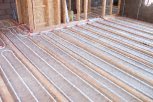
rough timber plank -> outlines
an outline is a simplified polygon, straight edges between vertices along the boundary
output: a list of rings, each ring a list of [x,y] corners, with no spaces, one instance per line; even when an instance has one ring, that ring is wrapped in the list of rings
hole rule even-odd
[[[78,21],[80,20],[81,10],[81,5],[80,7],[81,3],[81,0],[76,0],[77,13],[77,17],[76,17]]]
[[[113,0],[110,0],[110,10],[109,14],[112,15],[113,11],[112,13],[113,9]]]
[[[60,1],[62,2],[62,17],[63,23],[66,23],[67,19],[66,15],[67,16],[66,14],[67,12],[66,9],[67,11],[66,7],[67,8],[66,0],[64,0]]]
[[[87,20],[88,16],[88,0],[84,0],[84,19]]]
[[[31,31],[32,31],[37,28],[36,27],[34,20],[33,7],[33,1],[29,0],[27,0],[27,4],[28,8],[27,6],[28,10],[28,18],[29,16],[28,22],[30,30]]]
[[[118,11],[117,13],[119,16],[121,8],[121,4],[122,0],[118,0]]]

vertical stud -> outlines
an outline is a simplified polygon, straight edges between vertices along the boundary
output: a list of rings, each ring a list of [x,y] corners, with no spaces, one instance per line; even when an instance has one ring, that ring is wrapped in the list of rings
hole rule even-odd
[[[110,13],[108,14],[112,15],[113,9],[113,0],[110,0]]]
[[[102,0],[102,17],[104,17],[106,13],[106,0]]]
[[[84,18],[85,20],[88,19],[88,0],[84,0]]]
[[[76,5],[77,4],[76,8],[77,6],[77,19],[79,22],[80,18],[80,12],[81,14],[80,3],[81,3],[80,0],[75,0],[77,1]]]
[[[61,2],[60,1],[62,0],[55,0],[54,3],[54,10],[55,12],[54,13],[55,17],[54,15],[55,19],[54,17],[55,23],[56,24],[58,24],[56,25],[61,24]]]
[[[121,0],[118,0],[118,14],[117,12],[118,16],[120,14],[121,4]]]

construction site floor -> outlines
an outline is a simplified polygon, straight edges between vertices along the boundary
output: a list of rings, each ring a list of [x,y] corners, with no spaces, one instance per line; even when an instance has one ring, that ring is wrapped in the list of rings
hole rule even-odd
[[[39,34],[31,35],[25,32],[24,27],[20,26],[15,26],[15,24],[9,20],[5,21],[0,21],[1,28],[0,29],[0,101],[5,102],[12,102],[16,101],[23,102],[53,102],[58,101],[66,102],[64,101],[81,102],[103,102],[107,101],[122,102],[153,102],[153,25],[151,24],[123,17],[108,17],[104,19],[100,18],[94,19],[79,25],[51,31],[41,32]]]

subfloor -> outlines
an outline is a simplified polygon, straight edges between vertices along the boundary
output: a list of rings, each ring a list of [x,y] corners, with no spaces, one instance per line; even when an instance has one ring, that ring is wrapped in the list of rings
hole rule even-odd
[[[153,25],[143,22],[121,17],[111,17],[104,19],[99,18],[91,20],[87,23],[48,32],[43,32],[36,35],[30,36],[24,32],[24,30],[16,26],[9,27],[3,26],[1,29],[0,41],[1,45],[0,53],[0,100],[9,102],[16,101],[32,102],[35,101],[43,102],[62,101],[85,102],[93,101],[92,102],[114,101],[118,102],[122,101],[133,102],[137,102],[141,101],[148,102],[153,102]]]

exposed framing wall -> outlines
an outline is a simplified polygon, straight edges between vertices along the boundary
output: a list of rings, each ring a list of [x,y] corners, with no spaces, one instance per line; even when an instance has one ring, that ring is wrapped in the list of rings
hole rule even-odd
[[[67,6],[70,6],[70,4],[66,3],[66,0],[16,0],[17,9],[19,21],[19,23],[23,23],[28,25],[31,31],[31,32],[36,31],[38,31],[43,30],[47,28],[53,27],[56,25],[60,25],[61,23],[65,23],[66,25],[66,18],[68,17],[67,10]],[[91,0],[76,0],[77,17],[77,21],[80,21],[80,17],[82,12],[80,11],[83,11],[84,15],[84,20],[87,20],[88,18],[88,11],[90,11],[91,5]],[[101,16],[104,17],[105,15],[106,8],[106,4],[108,0],[103,0],[102,1],[101,3],[102,7],[102,12]],[[113,0],[109,0],[110,1],[110,8],[112,9],[113,4]],[[110,14],[112,14],[112,10],[110,10]],[[67,0],[70,1],[72,0]]]
[[[57,1],[53,0],[16,0],[17,9],[19,21],[19,23],[22,23],[27,24],[32,32],[35,31],[39,30],[43,28],[57,24],[60,24],[60,0],[55,0]]]

